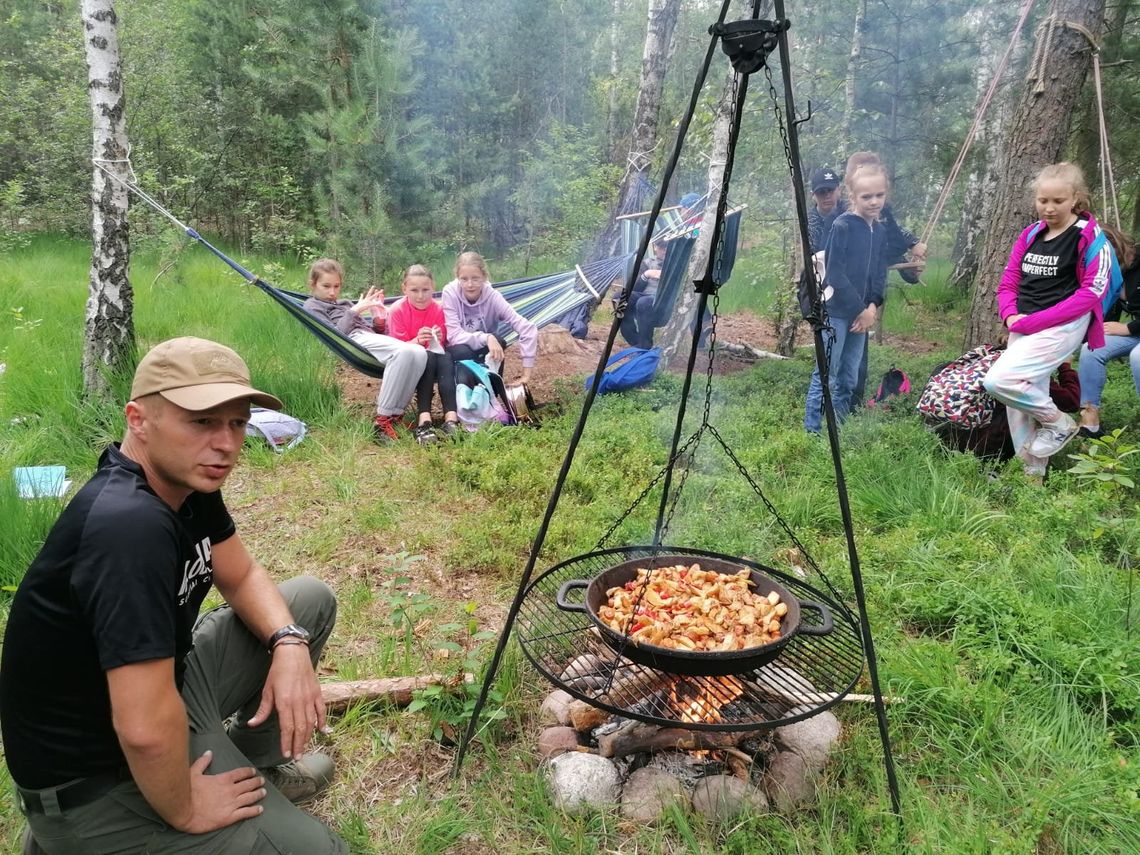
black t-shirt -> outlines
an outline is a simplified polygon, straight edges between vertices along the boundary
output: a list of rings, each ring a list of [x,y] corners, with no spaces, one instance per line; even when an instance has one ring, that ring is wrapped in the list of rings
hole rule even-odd
[[[1045,240],[1046,227],[1042,227],[1026,251],[1021,262],[1022,277],[1018,293],[1017,307],[1020,314],[1029,314],[1049,308],[1063,301],[1077,291],[1079,284],[1077,273],[1078,244],[1083,226],[1087,221],[1079,220],[1062,233],[1049,240]]]
[[[129,664],[173,657],[179,686],[192,639],[192,626],[212,581],[211,547],[233,535],[235,528],[219,493],[191,495],[176,513],[149,488],[142,468],[112,446],[102,456],[96,473],[68,504],[26,574],[12,602],[0,663],[0,715],[7,766],[19,786],[40,789],[125,766],[125,759],[113,728],[105,671]]]

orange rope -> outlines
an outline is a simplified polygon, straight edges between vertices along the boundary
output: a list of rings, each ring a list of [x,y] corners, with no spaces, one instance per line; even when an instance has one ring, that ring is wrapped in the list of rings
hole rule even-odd
[[[943,187],[932,214],[922,233],[920,242],[927,244],[940,218],[956,179],[969,152],[986,111],[996,91],[1009,62],[1018,38],[1032,8],[1034,0],[1023,0],[1020,16],[1006,51],[995,71],[989,87],[979,106],[975,119],[964,141],[958,156]]]

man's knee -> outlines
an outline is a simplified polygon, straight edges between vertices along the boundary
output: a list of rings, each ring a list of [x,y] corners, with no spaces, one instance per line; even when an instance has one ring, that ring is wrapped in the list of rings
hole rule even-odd
[[[327,637],[335,622],[337,607],[335,596],[329,586],[321,580],[308,576],[301,576],[288,580],[279,586],[282,594],[295,620],[318,637]]]

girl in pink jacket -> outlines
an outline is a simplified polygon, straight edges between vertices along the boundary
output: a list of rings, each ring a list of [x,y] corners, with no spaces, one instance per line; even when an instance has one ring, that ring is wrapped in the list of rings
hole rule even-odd
[[[435,284],[430,270],[418,264],[408,268],[403,277],[402,288],[404,297],[388,311],[388,329],[392,336],[403,341],[419,343],[427,352],[427,364],[417,384],[416,398],[419,414],[417,427],[412,431],[420,445],[433,444],[437,438],[432,428],[431,406],[434,387],[438,386],[439,395],[444,412],[443,432],[450,437],[458,436],[459,426],[457,413],[455,372],[451,355],[445,351],[448,341],[446,320],[442,308],[434,299]]]
[[[1089,193],[1082,172],[1076,165],[1064,162],[1045,167],[1033,183],[1037,213],[1041,219],[1023,231],[1014,244],[998,289],[999,313],[1009,332],[1009,346],[985,377],[984,386],[993,397],[1007,406],[1009,426],[1014,447],[1030,475],[1044,475],[1048,458],[1058,452],[1077,433],[1078,427],[1072,418],[1060,411],[1049,396],[1049,380],[1054,371],[1086,340],[1093,349],[1104,345],[1102,300],[1111,277],[1112,251],[1107,241],[1101,240],[1099,250],[1086,260],[1089,249],[1102,233],[1089,211]]]

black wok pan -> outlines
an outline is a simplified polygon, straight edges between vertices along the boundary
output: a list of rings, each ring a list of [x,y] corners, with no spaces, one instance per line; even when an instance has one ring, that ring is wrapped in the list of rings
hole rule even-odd
[[[598,628],[604,641],[618,653],[639,664],[677,674],[700,676],[716,676],[742,673],[756,669],[772,661],[797,634],[820,636],[829,634],[834,629],[831,614],[823,604],[800,600],[784,587],[754,569],[728,561],[701,556],[683,555],[658,555],[651,558],[638,558],[617,564],[590,580],[571,580],[564,583],[557,592],[556,603],[561,610],[586,613]],[[735,576],[742,569],[750,569],[753,593],[764,597],[774,590],[789,609],[781,621],[781,637],[764,645],[729,651],[687,651],[636,642],[602,621],[597,611],[608,602],[607,591],[635,579],[639,568],[660,568],[682,564],[688,566],[697,562],[702,569]],[[816,610],[822,617],[823,625],[802,624],[800,615],[803,609]],[[568,595],[571,591],[584,588],[586,592],[584,603],[569,602]]]

